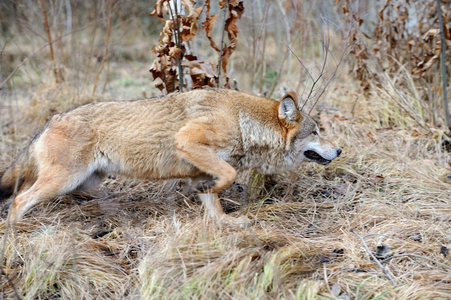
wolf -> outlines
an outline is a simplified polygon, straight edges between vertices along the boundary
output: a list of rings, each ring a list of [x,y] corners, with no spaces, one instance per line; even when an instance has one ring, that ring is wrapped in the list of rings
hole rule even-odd
[[[87,190],[101,183],[107,175],[113,173],[146,180],[158,180],[180,178],[191,178],[193,187],[204,204],[208,216],[229,223],[241,224],[248,222],[247,217],[233,218],[223,212],[217,193],[234,183],[237,176],[237,170],[254,169],[264,174],[272,174],[290,171],[295,173],[304,161],[310,161],[325,165],[339,156],[342,150],[321,136],[317,125],[312,118],[298,109],[296,95],[291,92],[278,101],[225,89],[205,89],[186,92],[178,92],[159,98],[129,101],[116,101],[88,104],[68,112],[55,115],[44,125],[19,157],[3,174],[0,181],[0,201],[9,198],[13,193],[17,181],[17,195],[10,209],[9,221],[19,221],[29,209],[39,203],[71,192]]]

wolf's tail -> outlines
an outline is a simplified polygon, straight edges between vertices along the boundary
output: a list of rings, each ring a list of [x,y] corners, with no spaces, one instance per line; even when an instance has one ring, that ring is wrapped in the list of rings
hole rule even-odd
[[[32,184],[36,179],[37,173],[37,167],[34,159],[29,153],[28,149],[23,152],[13,164],[1,175],[0,180],[0,203],[12,196],[17,182],[17,190],[20,190],[24,186],[28,186]]]

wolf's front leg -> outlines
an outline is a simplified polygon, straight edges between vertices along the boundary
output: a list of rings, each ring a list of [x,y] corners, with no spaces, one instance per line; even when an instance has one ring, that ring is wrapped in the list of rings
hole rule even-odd
[[[209,218],[217,220],[224,223],[234,225],[238,225],[241,227],[246,228],[250,226],[251,224],[250,220],[245,216],[241,216],[237,218],[229,216],[224,213],[217,193],[198,193],[200,200],[202,201],[205,208],[205,213]]]

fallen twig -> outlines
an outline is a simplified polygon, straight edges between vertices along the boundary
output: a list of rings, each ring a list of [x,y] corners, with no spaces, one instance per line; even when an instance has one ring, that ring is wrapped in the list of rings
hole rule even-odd
[[[382,265],[380,262],[369,249],[363,237],[358,234],[355,230],[351,228],[350,231],[356,235],[361,241],[364,247],[367,252],[373,259],[378,265],[383,272],[390,280],[394,286],[398,286],[396,282],[388,272]]]

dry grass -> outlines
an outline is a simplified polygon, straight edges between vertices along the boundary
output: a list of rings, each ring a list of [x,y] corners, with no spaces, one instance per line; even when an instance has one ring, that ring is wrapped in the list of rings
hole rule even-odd
[[[386,90],[374,84],[372,97],[365,99],[344,70],[335,81],[335,87],[320,104],[322,111],[314,112],[325,134],[343,148],[343,155],[327,167],[307,163],[298,174],[286,174],[271,180],[256,174],[244,178],[243,186],[249,186],[247,203],[243,201],[243,192],[236,188],[223,191],[224,207],[231,214],[245,213],[254,223],[249,229],[243,229],[214,223],[204,218],[201,205],[195,197],[183,194],[177,182],[147,182],[111,177],[100,187],[89,193],[64,196],[34,208],[14,231],[6,234],[6,204],[2,207],[0,218],[1,248],[4,254],[3,271],[0,282],[0,298],[39,299],[366,299],[448,299],[451,294],[451,259],[447,251],[451,248],[451,209],[450,140],[440,129],[424,130],[396,106]],[[118,99],[125,95],[141,98],[144,89],[151,95],[148,80],[143,78],[149,67],[129,60],[112,60],[108,84],[105,94],[91,94],[93,81],[83,81],[87,65],[94,74],[98,65],[88,62],[81,46],[73,64],[66,63],[59,69],[67,80],[57,85],[52,79],[53,74],[47,66],[27,66],[0,96],[1,141],[0,170],[5,169],[28,142],[38,127],[56,111],[64,111],[87,102]],[[432,118],[416,95],[418,91],[404,71],[390,75],[394,82],[409,82],[399,90],[428,122]],[[124,56],[139,57],[150,64],[149,50],[129,37],[121,44],[113,29],[112,48],[121,49]],[[236,61],[234,70],[245,88],[253,84],[244,81],[249,75],[239,68],[247,47],[244,42],[231,59]],[[386,253],[379,253],[379,260],[397,285],[394,285],[367,252],[361,240],[351,229],[361,236],[372,253],[377,253],[378,246],[386,245]],[[297,85],[296,79],[282,77],[281,81],[289,88]],[[305,60],[306,65],[316,65],[313,61]],[[293,63],[293,75],[299,66]],[[45,63],[45,56],[36,61]]]
[[[278,178],[277,183],[265,188],[255,175],[249,191],[250,199],[244,211],[255,223],[247,230],[214,224],[204,219],[199,201],[180,193],[176,182],[152,183],[109,178],[101,188],[89,194],[67,196],[35,208],[6,241],[4,269],[20,295],[28,299],[55,297],[89,299],[133,298],[156,299],[166,298],[227,299],[317,299],[349,296],[356,299],[391,298],[404,299],[447,298],[451,292],[450,259],[442,247],[451,248],[449,224],[451,220],[449,170],[441,166],[449,166],[450,155],[441,148],[442,133],[436,130],[432,136],[417,129],[375,129],[371,122],[331,115],[323,116],[324,128],[344,150],[342,157],[327,167],[308,164],[296,175]],[[381,261],[398,286],[393,286],[369,255],[351,228],[363,236],[372,253],[383,243],[393,252]],[[1,288],[5,296],[13,297],[12,285],[3,279]],[[237,191],[230,189],[222,195],[227,199],[238,199]],[[225,207],[238,214],[238,200],[233,204],[225,201]],[[4,213],[0,227],[5,231]]]

